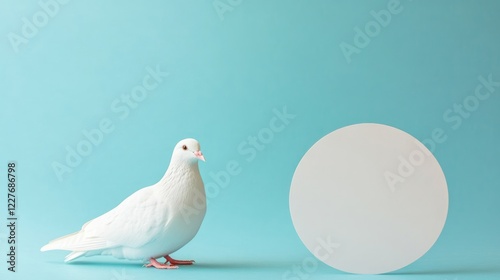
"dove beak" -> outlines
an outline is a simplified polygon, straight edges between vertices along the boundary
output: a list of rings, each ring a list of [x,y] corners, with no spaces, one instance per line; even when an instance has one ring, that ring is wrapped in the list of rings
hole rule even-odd
[[[203,153],[200,151],[197,151],[193,152],[196,157],[197,158],[205,162],[205,159]]]

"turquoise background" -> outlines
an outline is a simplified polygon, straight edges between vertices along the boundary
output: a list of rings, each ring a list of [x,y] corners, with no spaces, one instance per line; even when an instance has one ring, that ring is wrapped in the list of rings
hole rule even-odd
[[[356,27],[373,26],[373,14],[395,3],[391,1],[237,1],[75,1],[58,4],[59,10],[25,42],[13,47],[12,32],[21,37],[25,18],[32,22],[35,14],[43,22],[43,9],[37,1],[2,0],[0,4],[0,178],[5,186],[8,161],[17,161],[18,191],[18,273],[9,273],[4,260],[0,266],[0,279],[158,279],[339,279],[497,279],[500,274],[500,172],[500,148],[500,87],[496,86],[488,98],[481,100],[466,118],[452,111],[453,121],[442,116],[456,104],[471,103],[480,76],[500,82],[500,1],[401,1],[396,14],[359,50],[346,58],[340,46],[343,42],[355,46]],[[423,141],[436,129],[442,129],[448,138],[433,149],[446,175],[449,186],[450,206],[448,220],[440,239],[425,256],[410,266],[389,275],[369,276],[348,275],[320,263],[293,277],[282,277],[312,256],[301,243],[292,225],[288,207],[288,193],[293,172],[304,153],[320,138],[339,127],[361,122],[377,122],[403,129]],[[70,265],[62,263],[65,252],[39,252],[39,248],[53,238],[78,230],[83,223],[109,210],[136,190],[159,180],[168,166],[171,150],[179,139],[197,137],[208,161],[199,165],[206,184],[211,184],[207,215],[197,238],[172,256],[197,260],[196,265],[172,271],[164,271],[142,268],[140,264],[103,257],[88,258]],[[85,138],[82,131],[96,129],[106,117],[115,128],[75,167],[59,180],[52,166],[55,161],[65,165],[66,147],[76,148]],[[170,74],[127,115],[113,111],[112,104],[132,91],[156,66]],[[251,157],[247,138],[268,132],[269,123],[284,107],[294,118]],[[237,161],[240,169],[223,189],[209,174],[225,170],[229,161]],[[6,259],[7,227],[0,226],[0,260]],[[6,224],[6,187],[0,187],[1,224]],[[213,4],[225,5],[227,10],[218,13]]]

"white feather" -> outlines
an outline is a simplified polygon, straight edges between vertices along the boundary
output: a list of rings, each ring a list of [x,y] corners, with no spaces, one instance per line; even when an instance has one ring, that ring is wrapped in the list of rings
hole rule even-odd
[[[67,262],[69,262],[84,255],[85,255],[86,252],[81,252],[75,251],[77,252],[72,252],[66,256],[64,261]]]

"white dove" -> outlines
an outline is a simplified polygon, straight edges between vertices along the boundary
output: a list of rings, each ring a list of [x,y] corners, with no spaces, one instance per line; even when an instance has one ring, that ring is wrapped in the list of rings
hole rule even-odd
[[[198,160],[205,160],[197,140],[193,139],[184,139],[175,146],[168,169],[162,179],[154,185],[138,190],[127,198],[116,207],[108,212],[84,224],[80,231],[56,239],[41,248],[41,251],[54,250],[67,250],[72,251],[65,259],[65,263],[83,256],[106,255],[133,260],[150,261],[145,267],[154,267],[160,269],[173,269],[180,265],[188,265],[193,264],[193,260],[173,260],[169,255],[176,251],[193,239],[200,227],[206,212],[206,198],[204,186],[198,167]],[[160,263],[155,259],[165,257],[166,263]]]

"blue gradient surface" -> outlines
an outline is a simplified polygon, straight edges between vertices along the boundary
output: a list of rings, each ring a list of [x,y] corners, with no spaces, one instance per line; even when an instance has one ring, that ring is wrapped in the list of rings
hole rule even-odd
[[[221,279],[497,279],[500,275],[500,202],[499,146],[500,130],[500,3],[496,1],[251,1],[49,1],[26,1],[5,0],[0,2],[0,175],[4,186],[0,187],[0,252],[7,260],[7,162],[17,162],[17,273],[8,272],[5,260],[0,266],[0,279]],[[389,275],[365,276],[345,274],[325,265],[308,261],[312,257],[296,235],[289,213],[288,196],[292,175],[301,157],[317,140],[337,128],[360,122],[384,123],[406,131],[430,146],[446,174],[450,196],[450,209],[445,229],[434,247],[416,263]],[[196,259],[196,265],[169,272],[143,268],[141,264],[103,257],[87,258],[73,264],[62,263],[65,252],[38,252],[51,239],[78,230],[83,223],[113,208],[131,193],[160,179],[167,167],[174,144],[186,137],[198,138],[208,162],[199,164],[209,195],[207,216],[199,233],[192,242],[172,256],[181,259]]]

